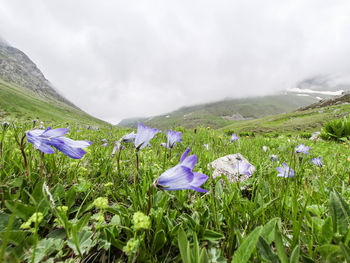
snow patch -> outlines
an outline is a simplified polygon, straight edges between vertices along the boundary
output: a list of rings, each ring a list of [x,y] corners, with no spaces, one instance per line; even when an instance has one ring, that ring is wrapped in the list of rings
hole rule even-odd
[[[320,91],[308,89],[292,88],[291,88],[286,91],[298,93],[319,94],[323,94],[325,95],[338,96],[343,94],[344,90],[334,91]]]

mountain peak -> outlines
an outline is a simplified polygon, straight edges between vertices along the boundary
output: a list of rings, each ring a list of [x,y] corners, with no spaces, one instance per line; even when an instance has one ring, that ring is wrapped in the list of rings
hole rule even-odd
[[[72,107],[77,108],[76,106],[61,95],[60,95],[50,82],[46,79],[44,75],[39,69],[36,65],[25,53],[18,49],[9,45],[0,35],[0,78],[7,82],[14,84],[22,88],[30,90],[38,95],[38,96],[52,98],[64,103]]]

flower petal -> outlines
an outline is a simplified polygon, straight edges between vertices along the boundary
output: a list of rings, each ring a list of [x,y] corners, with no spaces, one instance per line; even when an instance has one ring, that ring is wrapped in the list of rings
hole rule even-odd
[[[201,173],[195,172],[194,171],[194,176],[192,182],[191,181],[191,186],[200,186],[205,183],[208,179],[209,177],[206,175]]]
[[[68,132],[69,132],[69,129],[63,128],[58,128],[54,129],[50,129],[45,131],[42,135],[42,136],[49,137],[57,137],[62,136]]]
[[[181,162],[181,165],[185,166],[191,169],[192,170],[193,170],[197,161],[197,157],[196,155],[192,155],[188,157],[183,160],[183,162]]]
[[[70,147],[77,148],[84,148],[89,147],[92,143],[93,142],[87,141],[73,140],[69,138],[63,137],[59,137],[59,140],[63,141],[64,144]]]
[[[80,148],[72,147],[66,144],[61,144],[63,145],[59,145],[55,146],[56,148],[64,154],[71,158],[76,159],[81,159],[85,153],[85,151],[84,150]]]
[[[176,166],[167,170],[161,175],[160,176],[157,181],[159,186],[163,187],[166,190],[176,190],[189,189],[190,185],[190,182],[193,181],[193,177],[194,177],[193,173],[190,168],[180,165],[176,165]]]
[[[187,156],[190,151],[190,146],[182,155],[180,159],[180,163],[181,163],[185,160]]]

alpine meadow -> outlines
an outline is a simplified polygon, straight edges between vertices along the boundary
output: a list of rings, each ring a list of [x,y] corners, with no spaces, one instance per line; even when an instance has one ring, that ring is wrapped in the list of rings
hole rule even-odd
[[[185,1],[73,1],[5,0],[0,7],[0,263],[73,263],[152,262],[215,263],[287,263],[350,262],[350,90],[349,51],[350,5],[344,1],[263,1]]]

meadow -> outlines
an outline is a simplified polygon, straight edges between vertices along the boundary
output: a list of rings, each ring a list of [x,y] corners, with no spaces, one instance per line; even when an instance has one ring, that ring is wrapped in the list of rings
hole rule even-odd
[[[272,138],[260,135],[243,136],[231,143],[231,136],[223,131],[200,127],[195,130],[179,127],[175,130],[182,133],[183,140],[170,149],[160,145],[168,140],[165,131],[158,133],[150,142],[151,146],[136,150],[133,142],[121,142],[120,146],[115,143],[133,130],[104,126],[96,128],[71,123],[66,136],[74,140],[89,140],[92,144],[83,150],[87,153],[80,159],[72,159],[56,149],[54,154],[44,154],[33,146],[24,135],[28,131],[39,127],[39,123],[27,122],[1,125],[0,134],[0,203],[0,262],[204,262],[350,262],[350,208],[350,158],[349,141],[313,141],[294,134],[281,134]],[[203,193],[188,189],[169,191],[154,184],[165,171],[179,164],[181,156],[188,149],[198,157],[193,171],[207,175],[208,179],[201,187],[209,192]],[[212,179],[212,169],[207,165],[218,158],[232,153],[240,153],[257,169],[247,181],[231,184],[224,176]],[[279,177],[277,169],[284,161],[294,172],[294,177]],[[296,147],[302,143],[310,148],[307,154],[296,152]],[[43,123],[45,127],[66,128],[68,124]],[[322,156],[322,167],[316,166],[311,160]],[[271,155],[277,155],[278,161],[271,160]]]

